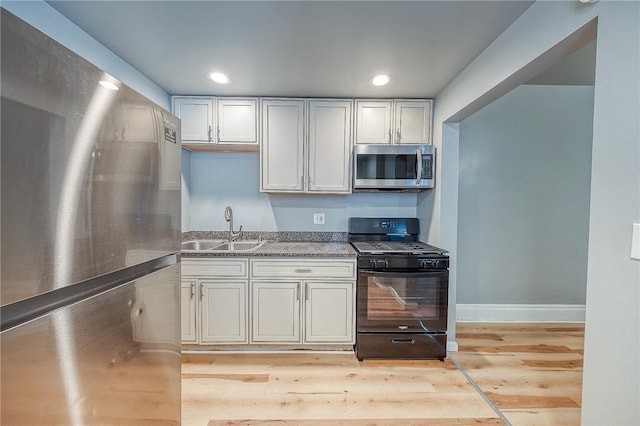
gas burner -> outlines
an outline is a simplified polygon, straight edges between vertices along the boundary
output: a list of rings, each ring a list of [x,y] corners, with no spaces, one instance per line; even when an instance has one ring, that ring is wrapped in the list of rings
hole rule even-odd
[[[422,242],[409,242],[387,241],[352,241],[352,244],[359,253],[368,254],[444,254],[446,251]]]

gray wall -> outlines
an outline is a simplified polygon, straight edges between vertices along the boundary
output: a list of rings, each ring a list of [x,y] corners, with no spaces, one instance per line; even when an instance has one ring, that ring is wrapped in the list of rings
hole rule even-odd
[[[541,86],[525,85],[519,87],[460,123],[458,215],[458,235],[457,304],[585,304],[586,288],[593,103],[593,86]]]
[[[186,191],[188,195],[189,227],[182,230],[228,230],[228,224],[224,218],[224,210],[226,206],[232,206],[234,213],[234,227],[242,225],[244,230],[277,231],[302,231],[347,232],[348,217],[361,216],[383,216],[416,217],[416,193],[361,193],[346,195],[265,194],[259,192],[259,157],[257,153],[184,153],[189,155],[188,166],[183,159],[183,179],[188,179]],[[325,213],[325,225],[313,225],[313,213]]]
[[[436,97],[434,115],[434,143],[439,150],[439,185],[433,198],[419,199],[419,216],[434,218],[427,233],[429,240],[450,250],[452,255],[452,272],[450,278],[450,300],[455,306],[458,202],[458,141],[456,124],[549,67],[558,56],[583,45],[573,46],[574,38],[597,24],[597,44],[595,77],[590,208],[582,410],[581,422],[585,425],[617,424],[622,425],[640,424],[640,335],[640,263],[630,258],[632,223],[640,221],[640,104],[637,97],[640,92],[640,54],[640,2],[608,1],[586,4],[571,1],[538,2],[530,6],[523,14]],[[450,336],[455,336],[455,321],[449,321]]]

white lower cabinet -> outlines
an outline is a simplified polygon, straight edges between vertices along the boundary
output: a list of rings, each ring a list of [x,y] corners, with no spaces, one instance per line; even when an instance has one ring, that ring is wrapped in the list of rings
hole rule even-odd
[[[181,341],[184,343],[196,343],[198,338],[197,333],[197,313],[196,294],[197,280],[182,280],[181,283]]]
[[[247,343],[247,281],[200,280],[201,296],[201,334],[200,343],[205,344],[210,343],[214,344],[221,343]]]
[[[252,343],[284,343],[299,342],[303,344],[350,344],[355,342],[355,259],[303,259],[297,258],[281,259],[251,259],[250,264],[250,285],[252,289]]]
[[[235,344],[248,342],[248,312],[247,308],[248,300],[248,258],[200,258],[200,259],[182,259],[182,289],[181,298],[182,344]]]
[[[213,345],[224,344],[352,344],[355,340],[355,259],[325,259],[279,258],[273,259],[218,258],[214,259],[183,259],[181,303],[182,309],[182,343],[187,344]]]
[[[354,343],[354,282],[309,281],[305,283],[305,342],[314,343]]]
[[[283,343],[300,342],[300,290],[301,282],[263,281],[252,281],[252,342],[259,343],[270,342]]]

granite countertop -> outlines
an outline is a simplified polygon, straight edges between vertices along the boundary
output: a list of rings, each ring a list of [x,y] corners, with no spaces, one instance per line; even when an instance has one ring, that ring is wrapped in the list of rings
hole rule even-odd
[[[266,240],[264,244],[256,250],[250,251],[213,252],[209,251],[193,252],[182,252],[182,256],[186,258],[209,257],[314,257],[318,258],[329,257],[356,257],[356,251],[347,240],[347,233],[309,232],[245,232],[241,240]],[[228,232],[220,231],[190,231],[183,233],[183,241],[202,239],[224,239],[228,238]]]
[[[220,252],[212,251],[190,252],[183,252],[182,256],[186,258],[205,257],[315,257],[319,258],[326,257],[356,257],[356,252],[349,242],[291,242],[267,241],[255,251],[242,251]]]

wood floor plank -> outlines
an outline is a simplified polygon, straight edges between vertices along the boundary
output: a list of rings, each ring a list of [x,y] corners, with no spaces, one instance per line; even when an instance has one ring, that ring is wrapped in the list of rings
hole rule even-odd
[[[555,360],[541,360],[523,359],[522,362],[529,367],[539,368],[556,369],[574,369],[583,367],[583,359]]]
[[[483,340],[499,341],[503,341],[503,338],[499,335],[495,333],[469,332],[470,333],[457,333],[456,336],[457,339]]]
[[[469,345],[460,346],[459,350],[465,352],[499,353],[529,352],[532,353],[558,353],[573,352],[575,351],[563,345],[556,345],[539,344],[535,345],[512,345],[490,346],[467,346]]]
[[[278,420],[268,419],[246,420],[210,420],[206,426],[223,426],[227,425],[234,426],[290,426],[294,425],[299,426],[333,426],[337,425],[358,426],[411,426],[440,425],[444,426],[451,425],[503,425],[504,423],[498,418],[447,418],[441,419],[431,418],[427,419],[422,418],[418,419],[334,419],[312,420]]]
[[[550,396],[528,395],[514,395],[502,394],[491,392],[484,392],[499,409],[519,409],[542,408],[577,408],[580,406],[572,399],[565,396]]]
[[[269,379],[269,374],[218,374],[196,373],[183,373],[182,376],[183,379],[219,379],[224,380],[239,381],[245,383],[266,383]]]

